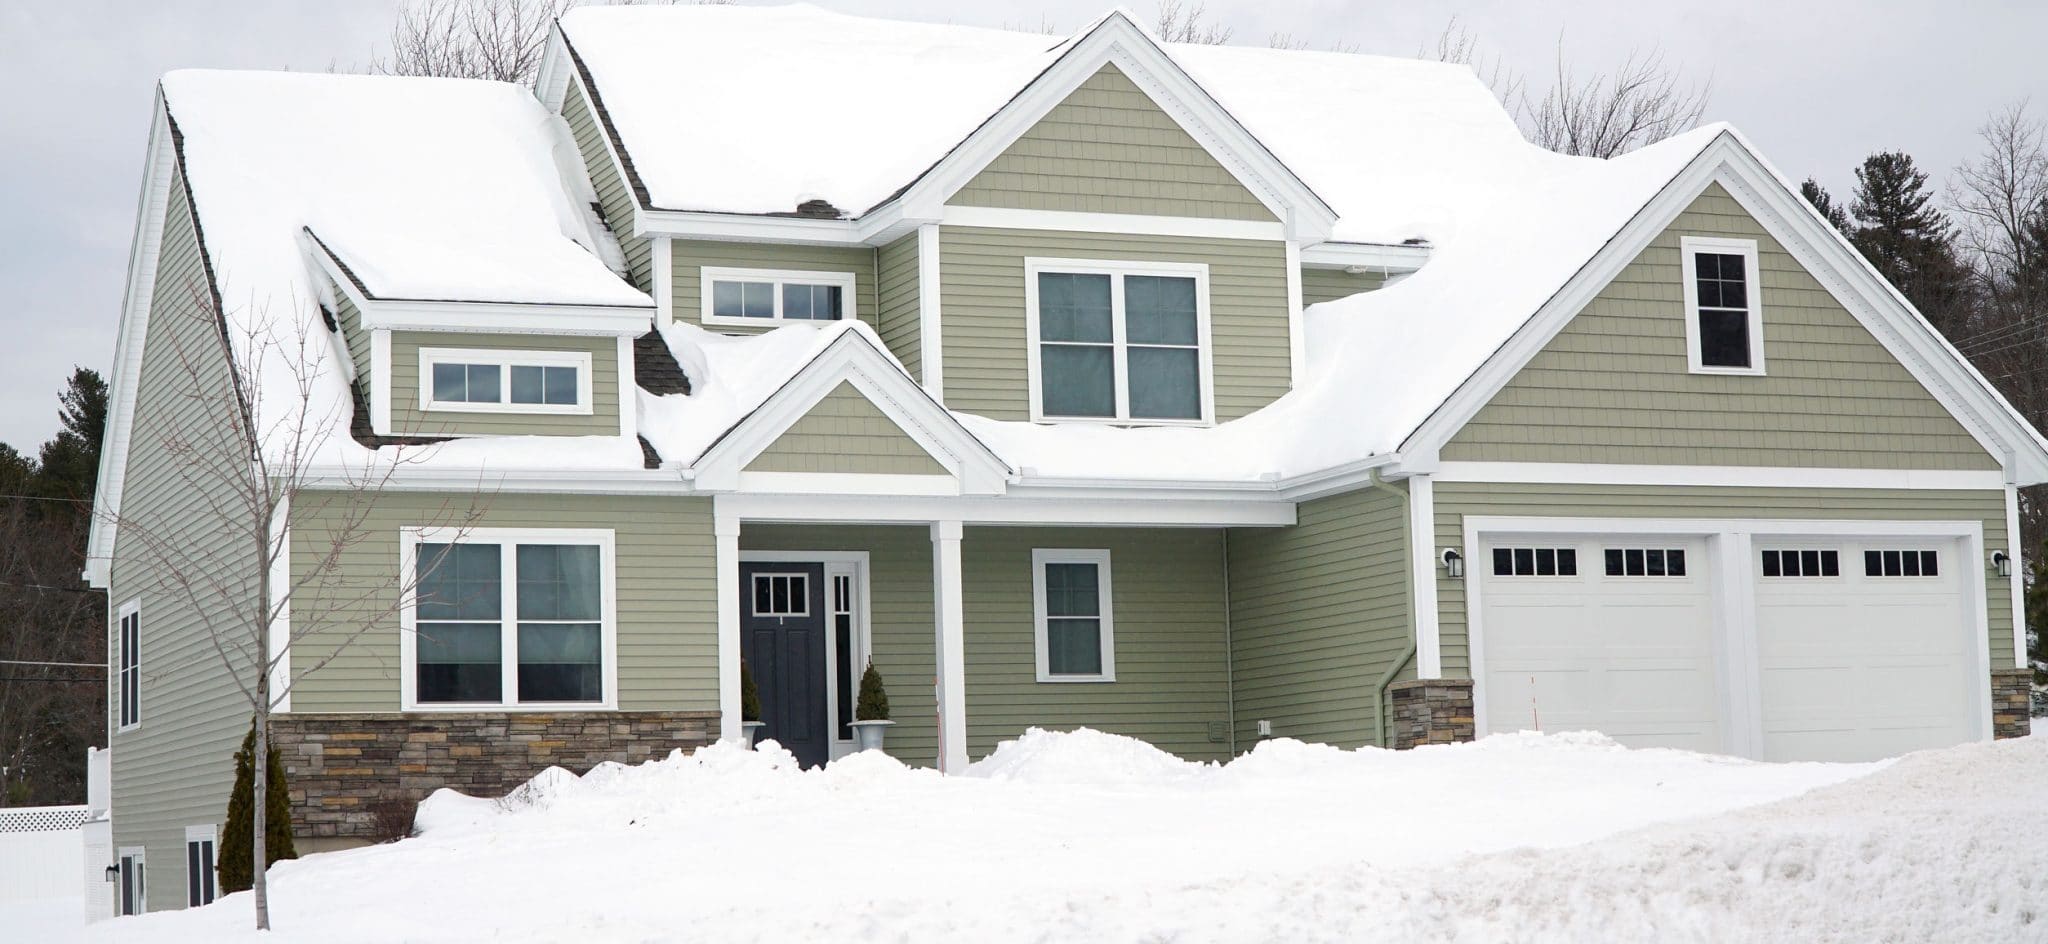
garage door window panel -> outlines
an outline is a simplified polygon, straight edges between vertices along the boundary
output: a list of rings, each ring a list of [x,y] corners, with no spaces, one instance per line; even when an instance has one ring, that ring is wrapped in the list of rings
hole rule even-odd
[[[1679,548],[1605,548],[1604,553],[1604,572],[1607,577],[1685,577],[1687,573],[1686,552]]]
[[[1840,577],[1839,551],[1834,549],[1766,549],[1761,552],[1762,575],[1766,578],[1833,578]]]
[[[1492,550],[1494,576],[1537,577],[1577,577],[1577,549],[1570,547],[1502,547]]]
[[[1938,553],[1932,550],[1867,549],[1864,553],[1864,576],[1869,577],[1936,577],[1940,576]]]

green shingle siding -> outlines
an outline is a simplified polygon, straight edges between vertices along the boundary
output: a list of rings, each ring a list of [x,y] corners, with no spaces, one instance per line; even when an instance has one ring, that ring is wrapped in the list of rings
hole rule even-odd
[[[1490,484],[1439,482],[1434,487],[1436,538],[1439,547],[1462,547],[1464,516],[1601,517],[1913,520],[1983,521],[1986,548],[2007,547],[2003,490],[1919,490]],[[1438,581],[1439,616],[1445,677],[1465,677],[1469,671],[1464,582],[1446,579]],[[2009,580],[1987,573],[1986,594],[1992,665],[2013,664]]]
[[[898,474],[947,475],[947,471],[904,430],[848,382],[843,382],[750,462],[745,471],[764,472]]]
[[[900,360],[913,378],[923,379],[921,356],[921,292],[919,278],[919,246],[917,234],[913,233],[877,249],[876,259],[878,303],[874,320],[880,337],[889,350]]]
[[[302,680],[293,695],[294,712],[391,712],[401,708],[398,620],[392,613],[402,527],[424,527],[612,529],[615,538],[619,705],[622,710],[714,711],[718,709],[715,556],[711,499],[664,496],[597,496],[505,493],[463,494],[388,492],[377,496],[368,511],[349,499],[328,493],[308,493],[292,509],[292,572],[296,580],[310,575],[334,542],[331,523],[367,514],[359,529],[360,540],[345,549],[331,580],[307,588],[292,604],[296,640],[291,658],[301,670],[331,656],[332,660]],[[347,643],[363,620],[380,618],[380,624]]]
[[[1403,496],[1367,489],[1305,502],[1297,507],[1298,523],[1291,528],[1233,528],[1229,533],[1229,584],[1235,713],[1239,748],[1254,744],[1256,721],[1271,720],[1276,735],[1354,746],[1376,742],[1374,702],[1377,681],[1404,652],[1412,639],[1408,585],[1406,506]],[[1398,677],[1414,678],[1411,664]]]
[[[634,285],[643,291],[652,292],[651,267],[651,240],[632,236],[634,198],[615,162],[605,140],[605,131],[589,106],[580,80],[571,80],[565,94],[561,114],[569,125],[598,198],[599,207],[608,227],[619,242],[628,264],[629,276]]]
[[[1999,468],[1997,462],[1823,287],[1717,184],[1710,187],[1457,434],[1441,453],[1444,460],[1468,460],[1982,470]],[[1686,235],[1750,238],[1759,242],[1766,377],[1689,374],[1679,237]]]
[[[620,402],[617,337],[393,331],[391,345],[391,419],[393,435],[618,435]],[[559,352],[590,352],[593,410],[591,414],[536,414],[433,411],[421,411],[420,349],[425,348]]]
[[[953,205],[1270,221],[1277,219],[1242,183],[1114,65],[1103,66],[948,200]]]
[[[361,313],[347,296],[336,291],[337,305],[336,320],[349,351],[350,358],[356,372],[357,382],[362,384],[366,392],[369,388],[373,369],[372,346],[369,332],[364,328]]]
[[[819,246],[684,240],[671,241],[674,318],[683,322],[701,325],[702,266],[849,273],[855,274],[855,308],[859,319],[873,325],[877,324],[876,269],[876,249],[864,246]],[[735,326],[720,324],[709,328],[722,333],[757,333],[777,325]]]
[[[1290,386],[1288,297],[1284,243],[1275,241],[1122,235],[944,226],[940,237],[943,350],[948,407],[1001,420],[1029,419],[1025,258],[1044,257],[1092,260],[1203,263],[1208,265],[1217,421],[1236,419],[1282,396]]]
[[[1378,289],[1383,286],[1385,279],[1382,273],[1372,272],[1354,274],[1342,269],[1304,268],[1300,271],[1304,307]]]

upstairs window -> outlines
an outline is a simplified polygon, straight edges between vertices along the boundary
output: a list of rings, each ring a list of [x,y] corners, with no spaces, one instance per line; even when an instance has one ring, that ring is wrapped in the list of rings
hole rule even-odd
[[[592,358],[588,352],[520,351],[421,349],[421,402],[424,409],[433,411],[590,414],[593,407],[591,392]]]
[[[701,322],[708,325],[755,325],[788,322],[836,321],[854,317],[855,275],[849,272],[798,271],[701,267]]]
[[[1033,420],[1088,420],[1201,425],[1213,419],[1206,265],[1127,263],[1027,259],[1027,295]]]
[[[1757,246],[1754,240],[1684,237],[1681,242],[1689,365],[1694,373],[1760,374],[1764,372]]]
[[[127,730],[137,727],[140,722],[140,688],[139,649],[140,621],[139,600],[125,603],[120,609],[118,619],[118,691],[119,697],[117,730]]]

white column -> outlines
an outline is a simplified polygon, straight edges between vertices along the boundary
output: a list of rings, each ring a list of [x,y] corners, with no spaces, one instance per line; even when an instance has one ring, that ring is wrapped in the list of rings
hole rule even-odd
[[[2025,545],[2022,540],[2016,485],[2008,483],[2005,487],[2005,507],[2006,535],[2004,551],[2010,558],[2011,575],[2008,579],[2012,620],[2012,633],[2015,658],[2014,667],[2024,668],[2028,667],[2026,612],[2024,599]]]
[[[1428,475],[1413,475],[1408,480],[1408,504],[1412,571],[1410,575],[1415,624],[1417,677],[1423,679],[1442,678],[1442,667],[1437,578],[1438,567],[1432,482]],[[1469,560],[1474,549],[1468,548],[1464,550]]]
[[[719,738],[725,741],[737,741],[742,737],[742,719],[740,683],[741,643],[740,625],[739,550],[740,521],[736,515],[715,512],[717,635],[720,725]]]
[[[944,365],[941,314],[940,233],[938,224],[922,224],[917,228],[918,252],[921,383],[933,398],[944,403]]]
[[[962,521],[952,520],[932,522],[935,626],[935,689],[938,711],[939,747],[937,762],[941,773],[960,773],[967,765],[964,675],[964,611],[961,556]]]

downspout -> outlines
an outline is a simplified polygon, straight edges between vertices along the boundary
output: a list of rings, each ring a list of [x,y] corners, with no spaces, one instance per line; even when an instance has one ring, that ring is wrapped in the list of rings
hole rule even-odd
[[[1411,621],[1410,640],[1404,652],[1379,679],[1374,690],[1375,728],[1377,744],[1383,748],[1388,746],[1389,738],[1386,702],[1386,692],[1396,677],[1415,657],[1419,648],[1412,625],[1415,611],[1414,582],[1404,575],[1402,582],[1406,589],[1407,612]],[[1405,490],[1395,488],[1386,482],[1378,468],[1369,470],[1368,484],[1372,487],[1398,497],[1403,510],[1401,519],[1404,524],[1402,531],[1404,546],[1413,542],[1406,527],[1408,494]]]
[[[1226,748],[1230,757],[1235,757],[1235,713],[1234,668],[1235,656],[1232,632],[1231,588],[1229,562],[1229,529],[1224,527],[1222,543],[1223,611],[1224,620],[1226,687]]]

